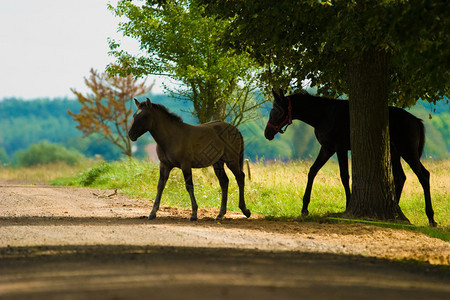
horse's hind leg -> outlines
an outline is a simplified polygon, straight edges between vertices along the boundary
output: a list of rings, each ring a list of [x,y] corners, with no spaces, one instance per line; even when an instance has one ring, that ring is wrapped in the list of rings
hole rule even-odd
[[[399,155],[395,153],[391,153],[392,165],[393,174],[395,187],[395,191],[397,204],[399,203],[406,178],[406,176],[403,170],[401,163],[401,159]]]
[[[347,149],[345,149],[337,152],[337,154],[339,165],[341,181],[344,187],[345,192],[346,196],[346,209],[348,206],[351,195],[349,183],[348,159]]]
[[[226,163],[229,168],[233,173],[236,179],[239,189],[239,207],[243,213],[247,218],[249,218],[251,214],[250,210],[246,208],[246,206],[244,196],[245,179],[245,175],[242,169],[237,161],[236,161],[232,163]]]
[[[420,161],[419,161],[421,172],[423,175],[423,180],[424,184],[422,184],[422,185],[424,189],[425,198],[426,210],[427,218],[428,216],[430,226],[434,227],[438,226],[434,219],[434,212],[432,206],[430,188],[430,174],[428,170],[424,167]]]
[[[420,161],[419,157],[403,157],[408,164],[409,164],[411,168],[418,178],[422,186],[424,191],[425,201],[425,207],[427,218],[428,216],[430,226],[434,227],[438,225],[434,220],[434,212],[432,207],[430,191],[430,175],[429,171],[425,169],[425,168]]]
[[[221,219],[226,214],[227,208],[227,204],[228,188],[229,180],[224,169],[224,162],[222,161],[218,161],[213,165],[215,173],[219,181],[221,188],[222,193],[222,197],[220,211],[216,219],[217,220]]]
[[[303,198],[303,202],[302,213],[303,216],[307,216],[309,214],[308,207],[308,206],[310,202],[310,198],[314,179],[318,172],[334,153],[333,151],[328,151],[322,146],[317,157],[315,161],[311,167],[308,174],[308,179],[307,184]]]
[[[160,174],[157,189],[157,193],[153,207],[151,212],[148,218],[150,220],[156,218],[156,214],[159,208],[163,190],[168,179],[170,172],[172,168],[165,165],[166,164],[160,163]]]
[[[196,221],[197,219],[197,213],[198,207],[194,194],[194,188],[192,178],[192,172],[191,168],[182,168],[183,175],[185,180],[185,186],[190,196],[192,208],[192,213],[190,218],[189,221]]]

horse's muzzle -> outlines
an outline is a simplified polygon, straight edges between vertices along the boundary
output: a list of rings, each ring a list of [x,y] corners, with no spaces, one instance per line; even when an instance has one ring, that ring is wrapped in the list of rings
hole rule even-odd
[[[137,140],[137,136],[135,136],[131,133],[129,131],[128,136],[129,137],[132,142],[133,140],[133,142]]]
[[[266,139],[270,141],[273,140],[276,133],[275,131],[271,129],[266,127],[264,134]]]

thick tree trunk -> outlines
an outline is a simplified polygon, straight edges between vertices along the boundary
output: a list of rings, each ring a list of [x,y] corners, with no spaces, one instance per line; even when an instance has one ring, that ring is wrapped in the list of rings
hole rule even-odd
[[[350,133],[352,157],[352,195],[346,212],[353,216],[374,218],[384,220],[407,220],[395,200],[395,192],[390,153],[388,98],[388,56],[385,52],[373,51],[367,51],[352,60],[349,64],[350,110]]]

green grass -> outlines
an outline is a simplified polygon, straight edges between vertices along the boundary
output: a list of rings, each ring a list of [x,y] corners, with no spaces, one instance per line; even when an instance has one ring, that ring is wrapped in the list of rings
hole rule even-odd
[[[339,176],[339,169],[337,163],[331,162],[327,163],[315,179],[309,207],[310,215],[306,218],[301,217],[301,202],[307,179],[307,173],[312,162],[308,161],[301,162],[277,163],[270,164],[256,163],[251,164],[252,180],[246,180],[245,192],[247,205],[253,213],[261,214],[271,219],[298,220],[317,220],[334,213],[339,213],[345,211],[345,194]],[[424,163],[431,173],[432,200],[435,213],[435,218],[439,225],[438,229],[429,228],[424,209],[423,191],[416,177],[410,169],[405,166],[405,171],[407,178],[400,203],[401,208],[414,226],[408,226],[390,223],[390,228],[399,228],[420,231],[445,240],[450,240],[449,224],[450,220],[450,198],[448,186],[450,179],[450,161],[433,162],[425,161]],[[51,181],[56,185],[86,186],[109,189],[117,189],[122,193],[137,198],[154,199],[159,175],[159,168],[157,164],[130,159],[119,162],[109,163],[101,162],[73,177],[61,178]],[[196,198],[200,208],[220,207],[220,186],[212,168],[193,169],[193,177]],[[190,209],[190,202],[188,194],[185,189],[183,175],[179,169],[174,169],[171,173],[162,198],[162,204]],[[229,210],[239,211],[238,204],[238,187],[231,172],[227,170],[230,181],[228,206]]]

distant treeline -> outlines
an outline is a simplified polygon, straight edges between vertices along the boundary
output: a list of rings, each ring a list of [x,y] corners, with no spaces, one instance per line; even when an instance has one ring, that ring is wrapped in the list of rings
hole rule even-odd
[[[68,115],[67,110],[77,113],[80,109],[80,103],[73,99],[47,99],[25,100],[11,98],[0,101],[0,162],[5,163],[13,163],[17,158],[18,151],[27,149],[33,145],[44,141],[54,144],[62,145],[66,148],[78,151],[88,157],[99,155],[109,161],[122,159],[122,154],[117,147],[102,140],[97,136],[83,137],[81,132],[76,128],[77,123]],[[295,121],[285,134],[277,136],[275,140],[269,142],[264,137],[264,129],[271,104],[267,103],[261,110],[261,116],[259,120],[244,124],[239,127],[243,133],[246,145],[246,157],[252,160],[265,159],[279,159],[283,160],[296,159],[314,159],[318,153],[319,145],[314,136],[313,128],[299,121]],[[449,106],[446,101],[442,101],[435,105],[420,102],[410,110],[415,115],[423,119],[427,130],[426,135],[427,139],[424,156],[436,159],[448,159],[450,148],[450,113]],[[149,95],[153,102],[160,103],[181,116],[186,123],[195,124],[196,120],[192,114],[191,103],[163,95]],[[142,158],[146,156],[144,149],[145,145],[153,141],[148,133],[145,138],[138,141],[135,155]],[[428,119],[430,114],[433,119]]]

